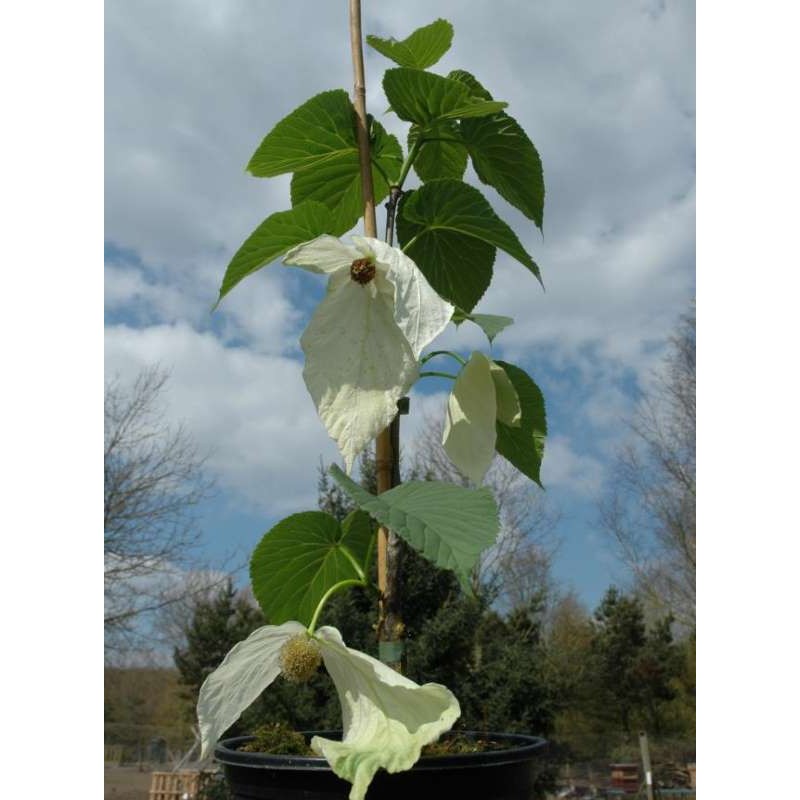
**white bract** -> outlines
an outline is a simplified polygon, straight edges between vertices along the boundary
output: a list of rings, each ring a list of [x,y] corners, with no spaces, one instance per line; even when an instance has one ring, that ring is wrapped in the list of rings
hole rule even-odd
[[[442,443],[446,452],[457,468],[476,484],[481,484],[494,456],[496,443],[496,420],[517,428],[521,421],[521,409],[517,394],[505,371],[498,365],[479,352],[473,352],[470,359],[458,375],[449,398]]]
[[[367,444],[389,425],[397,412],[397,401],[406,394],[417,378],[419,354],[446,326],[453,314],[453,306],[439,297],[413,262],[399,250],[377,239],[353,236],[351,247],[330,236],[324,235],[291,249],[283,263],[330,276],[327,291],[300,340],[305,356],[304,379],[325,427],[340,449],[349,473],[356,457]]]
[[[338,630],[332,627],[322,627],[312,636],[339,695],[343,719],[343,736],[340,742],[316,736],[311,741],[311,748],[326,759],[335,773],[352,784],[349,800],[363,800],[374,774],[382,767],[389,772],[408,770],[419,759],[422,748],[450,729],[460,714],[459,702],[445,686],[431,683],[420,686],[368,655],[346,647]],[[281,672],[281,650],[288,641],[307,632],[302,624],[291,621],[278,626],[264,625],[230,650],[220,666],[206,680],[200,690],[197,708],[202,742],[201,760],[210,755],[219,737]]]

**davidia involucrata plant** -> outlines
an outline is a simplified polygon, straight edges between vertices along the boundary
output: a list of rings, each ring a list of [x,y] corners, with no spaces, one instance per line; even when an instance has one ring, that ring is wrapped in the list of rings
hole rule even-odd
[[[235,646],[202,686],[198,706],[204,757],[248,705],[276,679],[306,680],[323,665],[333,679],[344,711],[342,741],[315,737],[310,744],[352,788],[350,800],[362,800],[377,769],[408,770],[419,757],[421,748],[449,729],[460,715],[458,701],[448,689],[436,684],[417,685],[382,662],[347,647],[336,629],[317,626],[327,599],[348,587],[369,587],[379,523],[439,567],[452,570],[467,592],[481,555],[495,543],[499,529],[498,509],[490,490],[480,485],[497,454],[538,484],[547,429],[543,396],[532,377],[519,367],[479,351],[464,353],[428,349],[449,325],[475,324],[485,332],[489,346],[514,320],[507,316],[474,311],[492,282],[498,251],[505,255],[499,268],[542,280],[540,267],[481,187],[464,182],[470,164],[481,183],[542,229],[545,191],[538,150],[507,107],[465,69],[443,75],[431,70],[452,45],[453,27],[441,18],[400,40],[367,35],[367,44],[391,62],[381,81],[390,112],[406,127],[401,141],[372,116],[366,119],[374,203],[390,200],[386,241],[353,232],[364,212],[357,112],[346,89],[325,88],[280,119],[257,146],[246,169],[259,179],[291,174],[290,207],[270,214],[243,242],[224,271],[217,304],[245,278],[277,262],[318,274],[327,287],[300,340],[305,362],[303,376],[323,424],[341,452],[345,468],[332,467],[332,475],[358,508],[341,522],[320,510],[294,513],[270,529],[253,552],[250,574],[254,593],[269,623]],[[426,376],[446,376],[452,382],[443,422],[443,446],[456,467],[476,488],[414,480],[373,496],[348,476],[357,457],[395,418],[398,401]],[[451,360],[451,372],[424,369],[432,358]]]

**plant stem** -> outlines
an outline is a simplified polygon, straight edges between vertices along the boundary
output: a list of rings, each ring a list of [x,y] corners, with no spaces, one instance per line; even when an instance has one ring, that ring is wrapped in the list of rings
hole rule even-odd
[[[390,190],[390,196],[385,206],[387,213],[386,223],[385,240],[388,244],[393,245],[394,237],[395,218],[398,201],[402,196],[403,192],[401,188],[397,186],[392,186]]]
[[[349,586],[366,586],[365,581],[356,579],[348,579],[335,584],[328,589],[320,600],[316,608],[308,628],[309,635],[313,635],[321,613],[325,605],[332,595],[338,591]]]
[[[398,188],[402,189],[402,187],[410,169],[413,164],[424,141],[423,139],[419,138],[413,144],[403,165],[397,181]]]
[[[451,351],[441,350],[433,351],[427,354],[421,359],[420,364],[423,365],[433,358],[440,355],[446,355],[451,357],[458,361],[463,367],[467,363],[465,359],[458,354]]]
[[[457,376],[452,374],[443,372],[435,371],[424,371],[419,374],[419,378],[426,377],[441,377],[456,380]]]

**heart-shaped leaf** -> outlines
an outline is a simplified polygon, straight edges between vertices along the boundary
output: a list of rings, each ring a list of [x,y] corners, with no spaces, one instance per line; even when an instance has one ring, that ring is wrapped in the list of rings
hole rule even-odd
[[[443,19],[438,19],[432,23],[416,30],[404,40],[398,41],[392,38],[387,39],[372,35],[367,35],[366,42],[374,49],[401,66],[420,69],[425,69],[436,63],[451,46],[453,35],[453,27],[449,22]]]
[[[398,211],[398,239],[404,251],[418,266],[436,291],[455,305],[468,312],[472,310],[491,282],[495,248],[500,248],[522,263],[541,281],[539,268],[525,250],[510,227],[497,216],[479,190],[460,181],[449,179],[428,182],[416,191],[407,193]]]
[[[341,469],[334,465],[330,470],[333,477],[359,507],[405,540],[426,558],[437,566],[454,571],[465,590],[470,591],[470,577],[481,553],[495,542],[499,529],[498,509],[490,490],[486,488],[474,490],[439,482],[410,481],[375,497],[349,478]]]
[[[277,524],[262,539],[251,557],[250,574],[254,594],[270,623],[279,624],[289,620],[296,620],[307,626],[324,594],[335,585],[344,581],[363,582],[374,537],[373,527],[366,513],[359,511],[352,512],[341,524],[332,516],[319,510],[291,515]]]
[[[397,215],[397,226],[398,242],[417,265],[437,293],[454,304],[470,311],[478,302],[490,284],[492,278],[496,249],[493,245],[456,230],[440,228],[433,232],[427,231],[425,226],[406,217],[405,207],[418,191],[412,190],[405,193],[399,205]]]

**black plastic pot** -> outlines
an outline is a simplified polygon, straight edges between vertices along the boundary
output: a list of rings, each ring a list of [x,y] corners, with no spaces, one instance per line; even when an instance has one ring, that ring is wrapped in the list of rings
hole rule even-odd
[[[467,736],[501,742],[508,747],[476,753],[423,757],[408,771],[392,774],[381,770],[374,776],[366,800],[526,800],[532,799],[535,779],[544,766],[545,739],[516,734],[463,732]],[[254,737],[239,737],[221,741],[215,749],[215,757],[224,767],[226,778],[234,800],[347,800],[351,785],[334,774],[322,757],[280,756],[258,753],[241,752],[237,749]],[[340,738],[341,732],[309,732],[306,736],[320,735],[330,738]]]

